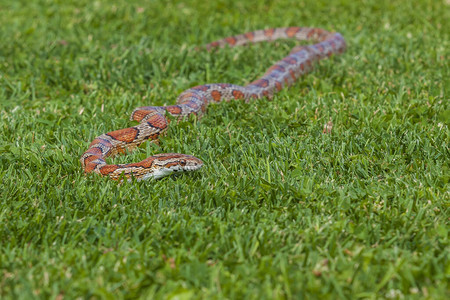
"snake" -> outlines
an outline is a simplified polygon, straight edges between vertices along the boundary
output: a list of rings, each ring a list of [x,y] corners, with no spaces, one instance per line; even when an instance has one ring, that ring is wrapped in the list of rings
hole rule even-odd
[[[280,39],[293,39],[301,41],[313,41],[315,44],[295,46],[288,55],[274,64],[259,78],[244,86],[227,83],[216,83],[200,85],[187,89],[179,95],[175,105],[138,107],[131,114],[130,119],[140,123],[135,126],[117,130],[102,134],[94,139],[90,144],[87,151],[82,154],[80,160],[85,173],[93,172],[103,176],[107,176],[114,180],[135,180],[158,179],[175,173],[199,170],[204,165],[203,161],[192,155],[173,153],[156,154],[136,163],[118,164],[108,164],[105,159],[132,150],[147,140],[157,143],[161,135],[165,133],[169,127],[170,120],[169,115],[179,120],[194,115],[200,117],[205,113],[208,104],[222,101],[239,100],[248,101],[254,99],[266,98],[270,100],[275,93],[286,87],[291,85],[300,77],[313,69],[313,64],[319,60],[344,52],[346,48],[346,43],[341,33],[333,33],[320,28],[302,27],[286,27],[253,31],[243,34],[228,37],[203,46],[209,51],[215,48],[233,47],[261,42],[268,42]]]

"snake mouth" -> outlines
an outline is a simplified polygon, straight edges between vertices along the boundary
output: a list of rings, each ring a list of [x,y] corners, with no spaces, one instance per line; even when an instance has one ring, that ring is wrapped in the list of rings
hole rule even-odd
[[[186,166],[182,167],[178,165],[174,167],[166,168],[162,168],[158,169],[151,173],[148,173],[137,179],[138,181],[152,179],[160,179],[167,176],[174,174],[178,174],[177,173],[181,175],[181,173],[195,171],[203,167],[203,163],[198,165]]]
[[[185,169],[181,171],[193,171],[198,170],[203,167],[203,162],[200,163],[200,164],[192,166],[187,166],[183,168]]]

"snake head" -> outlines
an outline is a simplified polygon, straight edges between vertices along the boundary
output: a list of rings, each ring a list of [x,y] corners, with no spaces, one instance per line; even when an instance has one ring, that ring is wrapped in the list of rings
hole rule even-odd
[[[166,153],[162,154],[158,154],[151,157],[155,160],[153,160],[152,164],[153,172],[147,177],[152,177],[158,179],[172,174],[176,172],[183,172],[194,171],[199,169],[203,166],[203,162],[199,159],[193,156],[184,154],[172,153]]]

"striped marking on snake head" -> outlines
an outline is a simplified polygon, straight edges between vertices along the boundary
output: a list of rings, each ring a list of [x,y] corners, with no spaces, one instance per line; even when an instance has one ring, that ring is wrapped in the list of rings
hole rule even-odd
[[[175,172],[181,172],[194,171],[200,169],[203,165],[203,161],[193,156],[189,155],[174,153],[167,153],[163,154],[158,154],[152,157],[152,161],[151,165],[152,173],[147,173],[137,180],[144,180],[149,178],[153,178],[158,179],[170,175]]]

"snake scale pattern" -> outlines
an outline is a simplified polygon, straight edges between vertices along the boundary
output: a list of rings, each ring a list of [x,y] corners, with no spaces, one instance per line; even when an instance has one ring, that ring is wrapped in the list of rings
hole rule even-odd
[[[178,172],[197,170],[203,166],[203,162],[194,156],[175,153],[157,154],[137,163],[121,164],[107,164],[105,158],[131,150],[147,140],[158,142],[158,137],[168,129],[169,121],[165,114],[169,114],[179,119],[193,114],[199,116],[205,112],[209,103],[239,99],[246,101],[265,97],[270,99],[274,93],[292,84],[301,76],[311,71],[314,62],[338,53],[342,53],[346,48],[345,40],[340,33],[332,33],[318,28],[294,27],[261,30],[255,31],[215,41],[205,46],[208,50],[218,47],[231,47],[266,41],[273,41],[279,39],[294,39],[304,41],[313,41],[317,44],[294,47],[290,54],[270,67],[262,77],[245,86],[223,83],[206,84],[190,88],[179,95],[176,105],[164,106],[151,106],[139,107],[132,112],[131,119],[140,122],[137,126],[121,129],[103,134],[94,139],[80,159],[85,173],[95,172],[103,176],[108,176],[112,179],[117,180],[134,178],[138,180],[153,178],[159,178]]]

